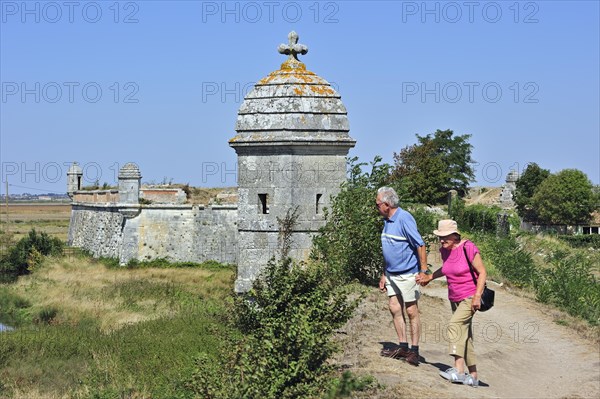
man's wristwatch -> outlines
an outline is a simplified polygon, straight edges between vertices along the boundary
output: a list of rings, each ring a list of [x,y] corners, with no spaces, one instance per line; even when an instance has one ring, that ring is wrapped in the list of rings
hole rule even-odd
[[[427,270],[419,270],[419,273],[423,273],[427,275],[431,275],[432,273],[433,272],[429,269],[425,269]]]

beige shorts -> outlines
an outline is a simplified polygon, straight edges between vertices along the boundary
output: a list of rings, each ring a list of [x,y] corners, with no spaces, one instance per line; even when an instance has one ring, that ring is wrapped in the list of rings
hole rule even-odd
[[[403,302],[412,302],[417,301],[420,297],[420,286],[416,282],[417,273],[410,273],[412,274],[394,275],[386,275],[386,283],[387,295],[390,297],[396,295],[402,298]]]

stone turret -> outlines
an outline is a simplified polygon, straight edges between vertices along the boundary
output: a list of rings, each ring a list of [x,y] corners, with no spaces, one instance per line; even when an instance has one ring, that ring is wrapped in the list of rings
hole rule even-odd
[[[500,196],[500,201],[502,206],[506,208],[514,207],[513,195],[516,188],[516,183],[519,178],[518,172],[514,170],[510,170],[506,178],[506,183],[502,186],[502,190]]]
[[[292,233],[291,256],[296,259],[305,259],[310,251],[312,237],[324,223],[323,208],[329,204],[330,197],[338,193],[340,185],[345,179],[346,155],[356,142],[350,136],[346,109],[339,95],[326,80],[307,70],[305,64],[298,60],[298,54],[307,54],[308,48],[298,43],[298,36],[294,31],[288,35],[289,43],[279,45],[279,52],[289,56],[280,68],[258,82],[246,97],[238,112],[236,127],[237,134],[228,142],[238,155],[238,190],[239,194],[238,213],[238,277],[235,288],[236,292],[245,292],[271,257],[277,255],[279,223],[276,218],[284,218],[287,212],[296,212],[297,221]]]
[[[73,162],[69,169],[67,173],[67,193],[69,197],[73,198],[74,192],[81,190],[82,184],[82,180],[83,172],[81,168],[77,162]]]
[[[137,165],[133,163],[127,163],[120,169],[118,177],[119,203],[124,204],[139,204],[140,192],[141,174]]]

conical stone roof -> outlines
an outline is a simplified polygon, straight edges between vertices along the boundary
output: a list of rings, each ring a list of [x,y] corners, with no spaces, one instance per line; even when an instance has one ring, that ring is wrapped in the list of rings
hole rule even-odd
[[[347,148],[354,147],[355,141],[348,135],[349,127],[346,109],[342,102],[341,97],[326,80],[307,70],[305,64],[297,60],[297,54],[306,54],[307,50],[306,46],[298,44],[298,35],[292,31],[289,35],[289,45],[279,45],[279,53],[290,55],[280,68],[259,81],[247,95],[238,112],[236,127],[237,135],[229,141],[232,147],[262,145],[333,145]]]

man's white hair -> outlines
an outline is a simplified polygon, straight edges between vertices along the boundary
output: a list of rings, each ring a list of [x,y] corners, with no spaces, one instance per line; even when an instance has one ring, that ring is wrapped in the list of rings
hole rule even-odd
[[[385,186],[378,189],[376,193],[382,196],[380,197],[382,201],[388,203],[390,207],[394,208],[398,208],[399,204],[399,198],[396,192],[393,188],[386,186]]]

